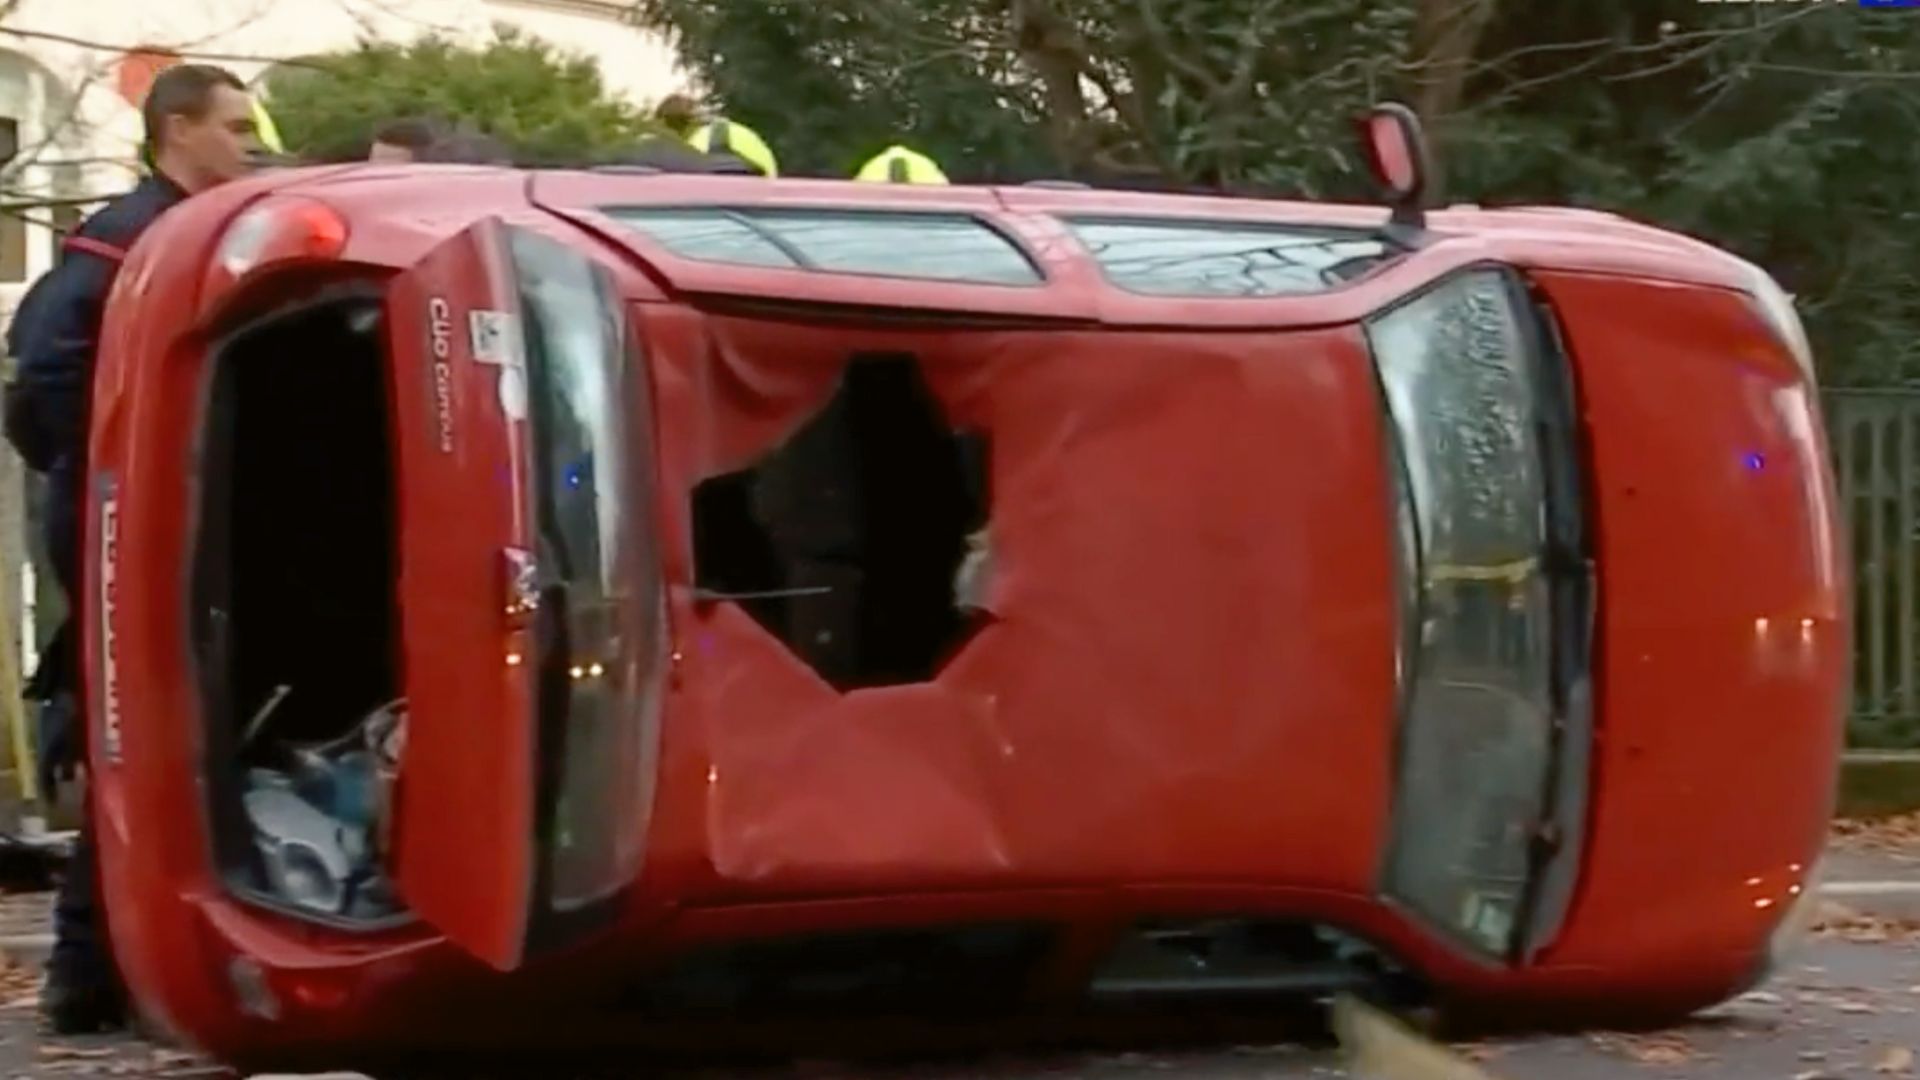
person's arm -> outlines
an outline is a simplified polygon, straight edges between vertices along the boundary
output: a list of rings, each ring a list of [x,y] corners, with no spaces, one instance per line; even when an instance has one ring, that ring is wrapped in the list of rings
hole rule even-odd
[[[30,398],[38,425],[60,453],[78,453],[84,446],[87,403],[105,304],[118,264],[110,258],[84,250],[72,250],[49,274],[58,276],[45,284],[46,292],[20,349],[18,383]]]

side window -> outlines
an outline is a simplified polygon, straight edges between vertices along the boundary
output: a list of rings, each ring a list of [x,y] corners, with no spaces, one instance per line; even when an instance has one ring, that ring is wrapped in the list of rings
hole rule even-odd
[[[1096,260],[1111,283],[1122,290],[1149,296],[1253,298],[1326,291],[1370,270],[1390,255],[1388,244],[1366,231],[1257,223],[1073,217],[1065,222]]]
[[[664,640],[662,591],[650,517],[652,482],[641,448],[651,447],[651,411],[644,372],[615,287],[604,272],[555,240],[513,229],[507,234],[524,327],[539,563],[554,575],[545,601],[557,612],[557,651],[543,658],[542,678],[562,712],[554,814],[546,843],[552,907],[565,912],[599,901],[630,883],[641,862],[656,759]]]
[[[1017,245],[983,221],[967,214],[760,208],[627,208],[609,208],[606,213],[683,258],[744,265],[1011,286],[1031,286],[1043,283],[1041,272]]]

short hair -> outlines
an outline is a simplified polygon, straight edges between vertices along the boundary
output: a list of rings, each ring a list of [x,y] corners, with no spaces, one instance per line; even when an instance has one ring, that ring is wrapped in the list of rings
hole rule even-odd
[[[443,137],[442,126],[429,119],[416,117],[389,120],[375,129],[372,141],[384,145],[402,147],[418,153],[426,150]]]
[[[445,163],[508,166],[514,165],[514,154],[502,141],[486,134],[471,132],[459,132],[436,139],[417,154],[416,160],[425,163]]]
[[[195,63],[172,65],[158,74],[144,100],[142,110],[146,144],[150,150],[157,152],[168,118],[181,115],[194,121],[203,118],[211,107],[215,91],[222,86],[244,93],[247,85],[231,72],[219,66]]]
[[[678,132],[693,127],[698,121],[699,107],[689,95],[682,93],[673,93],[664,98],[655,108],[654,117],[658,122]]]

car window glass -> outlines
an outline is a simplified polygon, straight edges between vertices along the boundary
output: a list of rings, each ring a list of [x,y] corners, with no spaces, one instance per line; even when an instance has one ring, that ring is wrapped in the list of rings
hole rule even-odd
[[[1507,276],[1491,270],[1463,275],[1379,317],[1368,327],[1395,449],[1404,583],[1412,592],[1403,608],[1413,619],[1403,677],[1410,678],[1401,742],[1393,842],[1384,883],[1393,896],[1489,952],[1502,955],[1512,941],[1530,869],[1531,829],[1541,810],[1552,735],[1544,479],[1535,413],[1534,362],[1522,336]]]
[[[626,208],[611,208],[606,213],[682,257],[711,262],[999,285],[1037,285],[1044,279],[1036,267],[1016,245],[987,224],[966,214],[707,207],[687,208]]]
[[[653,498],[646,448],[653,444],[640,359],[623,314],[617,288],[604,272],[564,245],[527,231],[512,230],[509,247],[523,322],[538,566],[544,568],[541,611],[554,617],[553,645],[541,654],[542,678],[565,688],[554,811],[545,830],[552,906],[566,911],[604,899],[632,883],[641,860],[658,737],[662,587],[647,514]]]
[[[1144,295],[1200,297],[1264,297],[1325,291],[1365,272],[1389,255],[1388,243],[1365,231],[1231,222],[1069,218],[1066,223],[1115,287]]]

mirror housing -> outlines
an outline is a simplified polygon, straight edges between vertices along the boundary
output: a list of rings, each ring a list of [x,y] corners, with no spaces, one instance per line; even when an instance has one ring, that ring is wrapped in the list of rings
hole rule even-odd
[[[1377,105],[1359,124],[1363,152],[1370,172],[1383,191],[1392,210],[1389,226],[1401,230],[1422,230],[1425,224],[1424,211],[1427,204],[1432,167],[1429,146],[1420,120],[1412,109],[1402,103],[1388,102]]]

